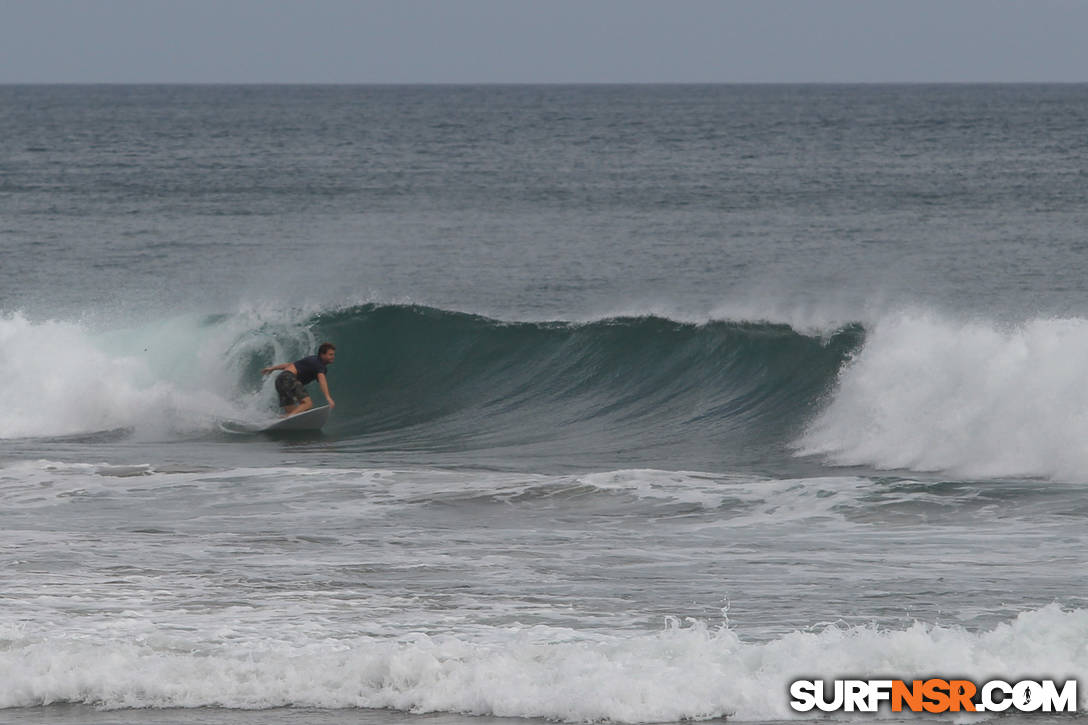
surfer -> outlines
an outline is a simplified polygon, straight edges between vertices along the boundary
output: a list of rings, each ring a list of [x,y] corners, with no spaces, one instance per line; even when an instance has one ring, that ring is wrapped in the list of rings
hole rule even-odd
[[[313,407],[313,403],[304,386],[316,379],[331,409],[335,404],[329,392],[326,374],[328,365],[334,363],[336,347],[332,343],[324,342],[319,347],[318,354],[306,357],[291,363],[285,363],[264,368],[261,372],[265,375],[277,370],[283,370],[274,383],[279,397],[280,406],[284,408],[284,417],[309,410]]]

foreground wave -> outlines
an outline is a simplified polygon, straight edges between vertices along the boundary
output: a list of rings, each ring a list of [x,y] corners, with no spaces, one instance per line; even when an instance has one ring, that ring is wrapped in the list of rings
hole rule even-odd
[[[684,625],[672,619],[661,633],[629,636],[584,633],[548,627],[491,629],[476,636],[411,634],[390,638],[370,637],[302,643],[285,641],[195,643],[174,633],[149,631],[130,639],[69,638],[11,628],[0,632],[1,709],[80,702],[110,709],[200,707],[255,709],[282,707],[384,708],[415,713],[453,712],[480,715],[545,718],[567,722],[605,721],[643,723],[726,717],[742,721],[791,718],[787,695],[789,682],[818,672],[824,675],[881,672],[906,679],[950,672],[980,680],[999,675],[1012,680],[1048,674],[1072,679],[1088,669],[1088,655],[1082,645],[1088,610],[1065,610],[1053,605],[1018,615],[1015,620],[977,634],[957,627],[916,624],[903,630],[830,626],[811,632],[798,631],[767,642],[744,642],[727,626],[712,631],[699,621]]]

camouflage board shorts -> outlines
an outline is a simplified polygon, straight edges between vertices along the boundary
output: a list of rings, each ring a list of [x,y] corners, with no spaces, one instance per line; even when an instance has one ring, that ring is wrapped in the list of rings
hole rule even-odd
[[[281,407],[286,407],[300,403],[305,399],[309,397],[304,387],[295,374],[288,371],[285,371],[276,378],[275,387],[279,397],[279,403]]]

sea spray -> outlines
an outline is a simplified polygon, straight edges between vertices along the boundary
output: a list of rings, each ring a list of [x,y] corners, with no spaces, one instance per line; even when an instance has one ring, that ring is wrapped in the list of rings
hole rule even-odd
[[[871,328],[865,345],[842,371],[835,393],[798,442],[801,453],[821,455],[833,463],[922,471],[945,471],[964,476],[999,477],[1031,476],[1081,481],[1088,480],[1088,340],[1088,319],[1035,319],[1011,326],[985,321],[958,321],[923,311],[908,311],[886,317]]]
[[[81,321],[33,321],[17,311],[0,316],[0,365],[7,373],[9,414],[0,418],[0,438],[54,437],[124,428],[157,436],[185,433],[208,428],[218,418],[270,408],[275,395],[254,371],[262,360],[304,354],[314,338],[306,327],[285,314],[271,320],[251,312],[217,316],[179,315],[135,326],[121,325],[102,330]]]

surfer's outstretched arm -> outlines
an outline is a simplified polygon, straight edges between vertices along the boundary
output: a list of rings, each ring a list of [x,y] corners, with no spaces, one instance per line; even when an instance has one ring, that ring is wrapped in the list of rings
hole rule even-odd
[[[284,363],[277,365],[263,368],[261,371],[261,375],[266,375],[277,370],[284,370],[293,365],[293,363]]]
[[[330,408],[335,408],[335,404],[329,392],[326,375],[323,373],[318,373],[317,380],[322,391],[328,403]]]

